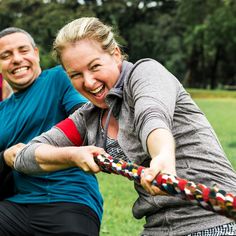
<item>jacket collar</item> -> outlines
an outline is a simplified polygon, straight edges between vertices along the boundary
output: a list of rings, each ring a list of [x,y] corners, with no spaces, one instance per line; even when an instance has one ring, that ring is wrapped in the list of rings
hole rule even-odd
[[[133,67],[133,64],[129,62],[124,60],[122,64],[122,68],[120,76],[114,87],[109,91],[106,97],[105,101],[108,106],[111,110],[112,107],[112,112],[115,117],[118,118],[118,117],[121,107],[123,96],[123,92],[124,82],[127,76]]]

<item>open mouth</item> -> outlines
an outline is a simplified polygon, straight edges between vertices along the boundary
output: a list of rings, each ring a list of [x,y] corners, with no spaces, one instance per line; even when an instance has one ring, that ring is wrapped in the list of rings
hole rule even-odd
[[[105,87],[106,86],[102,85],[100,86],[94,90],[90,90],[89,92],[93,94],[94,96],[99,97],[102,95],[105,89]]]
[[[26,66],[23,67],[17,68],[12,71],[12,75],[13,74],[15,75],[20,74],[28,70],[30,68]]]

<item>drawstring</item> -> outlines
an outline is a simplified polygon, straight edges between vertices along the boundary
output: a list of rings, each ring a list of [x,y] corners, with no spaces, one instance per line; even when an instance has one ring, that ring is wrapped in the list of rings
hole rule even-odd
[[[115,104],[115,101],[111,106],[108,112],[108,113],[105,124],[104,129],[104,136],[103,147],[105,151],[107,151],[106,146],[107,140],[107,136],[109,123],[113,108],[114,108]]]

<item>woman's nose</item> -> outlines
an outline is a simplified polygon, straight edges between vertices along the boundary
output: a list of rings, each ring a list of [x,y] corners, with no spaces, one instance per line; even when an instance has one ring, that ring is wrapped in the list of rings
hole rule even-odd
[[[93,75],[92,73],[88,73],[84,75],[84,85],[86,88],[93,89],[94,85],[96,81],[96,80]]]

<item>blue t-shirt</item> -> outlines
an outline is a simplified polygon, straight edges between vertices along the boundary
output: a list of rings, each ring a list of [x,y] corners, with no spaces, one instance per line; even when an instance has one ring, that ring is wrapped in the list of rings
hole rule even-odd
[[[60,65],[43,71],[30,87],[22,91],[15,93],[9,98],[0,103],[0,152],[19,142],[26,143],[35,137],[48,130],[54,125],[67,117],[70,110],[78,104],[87,102],[87,100],[76,91],[73,87],[65,72]],[[31,176],[19,173],[14,171],[15,186],[17,194],[7,199],[19,203],[38,203],[61,202],[72,202],[85,204],[92,208],[101,220],[102,214],[102,207],[103,201],[98,186],[97,180],[95,176],[84,172],[77,168],[70,168],[65,170],[53,172],[36,176]]]

